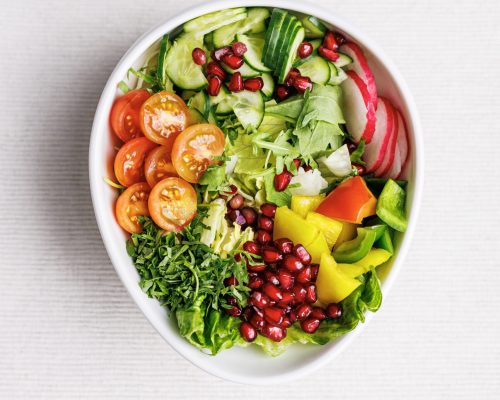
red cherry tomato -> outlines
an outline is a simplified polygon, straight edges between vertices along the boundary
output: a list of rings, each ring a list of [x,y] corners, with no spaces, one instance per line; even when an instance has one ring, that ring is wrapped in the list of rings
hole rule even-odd
[[[149,92],[143,89],[139,89],[137,90],[133,90],[116,99],[112,107],[110,114],[110,124],[113,131],[123,142],[127,142],[139,136],[143,136],[140,123],[140,111],[143,103],[151,96]]]

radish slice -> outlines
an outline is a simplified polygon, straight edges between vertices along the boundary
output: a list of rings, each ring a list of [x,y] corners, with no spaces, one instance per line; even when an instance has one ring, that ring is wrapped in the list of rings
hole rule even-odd
[[[366,86],[361,78],[353,71],[347,71],[347,78],[343,81],[341,85],[343,93],[344,105],[343,110],[347,128],[355,143],[358,143],[363,138],[367,144],[371,141],[375,130],[376,115],[375,114],[375,103],[372,102]]]
[[[376,126],[372,141],[368,144],[366,146],[363,159],[366,163],[366,169],[368,173],[375,171],[383,162],[387,149],[393,128],[394,122],[394,112],[389,102],[383,98],[379,97],[378,100],[376,115]]]
[[[383,160],[381,164],[374,173],[376,177],[377,176],[382,176],[387,173],[390,169],[393,163],[395,157],[396,147],[398,136],[398,119],[396,118],[395,111],[396,111],[392,104],[388,103],[387,105],[391,108],[393,115],[393,128],[391,132],[387,149]]]
[[[400,154],[402,169],[405,167],[408,160],[409,150],[409,145],[408,134],[405,122],[400,112],[396,111],[398,122],[398,146]]]
[[[388,179],[388,178],[397,179],[401,173],[402,169],[401,157],[400,156],[400,151],[398,143],[396,143],[396,147],[395,156],[392,164],[391,167],[382,177]]]
[[[347,70],[351,70],[357,73],[360,78],[364,81],[367,86],[368,91],[371,99],[374,104],[377,104],[378,97],[376,88],[375,79],[367,60],[363,52],[359,46],[352,42],[348,42],[350,43],[345,44],[340,47],[339,51],[349,56],[353,59],[352,63],[347,65],[346,68]]]

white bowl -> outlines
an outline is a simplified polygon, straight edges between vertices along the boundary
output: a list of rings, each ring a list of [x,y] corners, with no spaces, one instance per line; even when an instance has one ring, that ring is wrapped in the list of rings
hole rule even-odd
[[[231,381],[250,384],[263,384],[292,379],[315,370],[332,360],[360,333],[372,316],[368,313],[366,322],[341,338],[324,346],[298,344],[290,347],[282,356],[275,358],[268,357],[257,348],[231,348],[214,357],[201,352],[179,336],[176,325],[168,318],[166,311],[157,301],[147,297],[138,286],[139,277],[125,248],[126,235],[115,221],[114,206],[117,192],[103,181],[103,177],[113,176],[112,168],[115,140],[109,129],[108,118],[111,106],[117,93],[117,84],[123,79],[131,66],[140,67],[147,49],[158,41],[164,34],[173,30],[189,20],[209,12],[232,7],[251,6],[279,7],[317,16],[358,43],[365,51],[375,75],[379,93],[389,98],[404,115],[409,133],[411,148],[411,158],[406,177],[409,181],[407,203],[409,214],[409,223],[406,233],[397,237],[395,243],[397,250],[392,266],[382,267],[383,294],[386,296],[402,264],[414,232],[420,203],[423,184],[423,153],[422,134],[416,108],[409,90],[393,63],[384,55],[383,51],[357,28],[330,12],[307,3],[290,0],[223,0],[204,4],[190,9],[155,27],[138,39],[122,58],[112,73],[104,89],[97,108],[93,125],[89,153],[89,166],[91,193],[97,222],[108,254],[122,282],[142,312],[163,338],[180,354],[195,365],[212,374]]]

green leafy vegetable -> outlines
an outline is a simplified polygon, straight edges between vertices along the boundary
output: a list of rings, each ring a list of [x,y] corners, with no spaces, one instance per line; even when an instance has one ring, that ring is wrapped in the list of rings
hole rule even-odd
[[[365,147],[365,143],[364,139],[362,139],[355,150],[351,153],[350,158],[352,163],[356,163],[361,165],[365,165],[366,163],[362,160],[362,156],[364,153]]]

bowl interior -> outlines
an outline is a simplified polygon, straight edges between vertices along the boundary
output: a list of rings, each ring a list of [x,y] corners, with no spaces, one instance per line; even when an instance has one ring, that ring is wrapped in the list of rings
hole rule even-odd
[[[119,81],[127,81],[126,72],[130,67],[140,68],[150,52],[151,46],[155,46],[163,34],[174,29],[183,22],[199,15],[222,8],[245,5],[264,5],[258,2],[225,1],[224,3],[214,3],[191,10],[157,27],[137,41],[122,59],[109,79],[98,106],[93,128],[90,150],[90,176],[92,196],[97,220],[108,253],[117,272],[130,294],[151,323],[175,350],[198,366],[220,377],[235,381],[249,383],[260,383],[288,379],[318,367],[340,352],[352,338],[361,331],[363,326],[335,341],[324,346],[304,345],[294,345],[278,358],[268,357],[255,346],[229,349],[214,357],[203,354],[178,335],[176,324],[169,319],[166,310],[155,300],[149,299],[138,286],[139,277],[125,249],[126,235],[115,221],[114,208],[117,192],[103,181],[104,176],[113,179],[113,160],[116,153],[115,147],[118,143],[109,128],[108,117],[111,106],[118,92],[116,88]],[[411,99],[397,72],[376,47],[368,42],[357,30],[334,16],[306,4],[298,5],[290,1],[266,1],[266,6],[277,6],[321,17],[328,25],[342,32],[362,46],[375,75],[379,94],[390,99],[405,117],[411,146],[411,157],[404,177],[409,180],[407,206],[411,212],[409,228],[405,235],[395,235],[396,256],[391,261],[378,269],[385,296],[404,255],[406,246],[412,233],[418,203],[416,193],[421,185],[417,179],[416,156],[418,123]],[[133,75],[128,82],[133,84]]]

